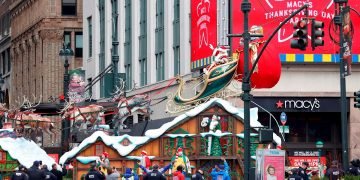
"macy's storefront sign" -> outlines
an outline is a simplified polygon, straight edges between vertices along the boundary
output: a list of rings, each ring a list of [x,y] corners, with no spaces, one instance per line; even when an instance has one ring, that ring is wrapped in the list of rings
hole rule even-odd
[[[313,99],[315,100],[279,100],[276,104],[277,108],[279,109],[283,108],[284,109],[307,109],[312,111],[320,108],[320,101],[316,98]]]

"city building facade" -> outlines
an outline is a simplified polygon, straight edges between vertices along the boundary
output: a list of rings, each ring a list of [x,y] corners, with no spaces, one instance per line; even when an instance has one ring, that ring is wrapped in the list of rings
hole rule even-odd
[[[10,55],[11,37],[11,33],[10,12],[8,7],[9,7],[12,1],[10,0],[6,0],[1,2],[0,7],[0,68],[1,66],[0,72],[1,76],[0,78],[4,80],[3,83],[1,80],[0,87],[0,101],[1,103],[5,103],[8,107],[9,103],[10,84],[11,84],[10,78],[11,70]]]
[[[144,93],[148,93],[155,101],[151,107],[153,111],[149,118],[153,120],[172,117],[179,115],[166,112],[167,101],[158,101],[170,94],[176,92],[177,84],[174,77],[178,74],[188,78],[200,74],[199,70],[191,72],[190,62],[191,56],[191,29],[190,25],[191,19],[191,4],[189,0],[180,1],[152,0],[148,1],[144,0],[104,1],[99,0],[84,4],[84,67],[87,77],[95,77],[104,68],[111,64],[111,56],[112,40],[110,35],[112,31],[112,3],[116,3],[119,14],[118,19],[119,49],[119,73],[126,73],[126,82],[128,89],[133,88],[135,83],[135,89],[127,93],[128,96]],[[253,107],[259,107],[259,119],[263,124],[273,127],[276,131],[280,131],[270,114],[279,120],[280,112],[287,112],[290,134],[285,134],[285,142],[284,146],[293,159],[299,158],[299,154],[304,154],[315,157],[317,150],[315,142],[319,140],[325,142],[322,151],[322,156],[327,157],[329,161],[334,159],[341,160],[341,133],[340,102],[340,66],[338,62],[322,63],[306,60],[299,62],[287,61],[285,58],[282,62],[281,78],[275,87],[267,89],[253,89]],[[359,141],[357,135],[360,131],[356,128],[360,121],[360,110],[353,107],[353,92],[359,90],[360,67],[359,62],[354,62],[352,66],[352,74],[346,77],[346,86],[348,110],[348,125],[349,159],[360,158],[360,149],[357,145]],[[223,45],[226,41],[227,27],[223,25],[228,13],[217,13],[222,15],[218,19],[218,45]],[[103,97],[100,89],[105,85],[98,84],[93,87],[93,98],[97,99]],[[229,99],[236,107],[243,107],[241,97]],[[222,6],[218,10],[225,8],[227,1],[220,1],[216,2]],[[135,114],[130,124],[141,122]],[[105,7],[104,11],[99,7]],[[106,64],[100,67],[100,63]]]
[[[9,7],[11,19],[11,27],[12,31],[11,42],[11,63],[12,67],[11,82],[10,105],[16,106],[16,102],[20,100],[24,96],[30,98],[34,97],[41,98],[41,102],[48,102],[48,99],[57,98],[63,94],[64,63],[58,54],[64,43],[69,44],[75,53],[74,59],[70,64],[70,69],[74,69],[82,66],[82,0],[63,0],[59,1],[53,0],[49,1],[41,0],[27,0],[25,1],[14,1]]]

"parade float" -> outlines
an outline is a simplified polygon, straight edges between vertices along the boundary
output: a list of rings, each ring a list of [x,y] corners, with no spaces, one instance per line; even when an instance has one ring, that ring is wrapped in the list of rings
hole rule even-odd
[[[205,175],[209,177],[209,173],[216,164],[220,164],[220,159],[223,155],[229,164],[232,178],[242,174],[243,159],[242,155],[243,151],[243,133],[243,110],[233,106],[227,101],[218,98],[214,98],[200,105],[189,111],[185,112],[168,122],[163,124],[159,128],[146,130],[143,136],[132,136],[128,135],[114,136],[110,136],[101,131],[96,132],[79,144],[79,146],[65,153],[60,159],[60,163],[65,163],[72,162],[74,167],[73,174],[73,179],[80,179],[82,175],[86,174],[92,162],[96,162],[103,152],[107,152],[111,167],[116,167],[122,175],[126,168],[132,168],[141,175],[141,173],[138,169],[137,161],[141,160],[142,151],[146,153],[151,158],[151,164],[158,164],[162,167],[170,163],[178,154],[181,148],[182,155],[189,159],[190,166],[186,169],[188,173],[194,173],[196,169],[201,168],[205,170]],[[253,136],[252,155],[255,156],[255,152],[258,147],[263,148],[263,145],[255,144],[257,140],[256,136],[258,128],[263,126],[257,121],[257,107],[251,110],[251,127],[258,127],[252,129]],[[274,133],[274,144],[281,145],[281,139]],[[165,174],[171,177],[171,170]]]

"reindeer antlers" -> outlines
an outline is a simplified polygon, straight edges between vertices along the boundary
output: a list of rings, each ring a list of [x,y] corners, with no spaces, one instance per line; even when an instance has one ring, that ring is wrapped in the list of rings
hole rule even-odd
[[[31,102],[30,101],[28,98],[25,97],[27,96],[23,96],[24,101],[23,102],[22,106],[19,107],[24,107],[24,109],[29,110],[30,110],[36,107],[41,103],[42,96],[41,94],[39,100],[36,104],[36,97],[33,93],[33,103]]]

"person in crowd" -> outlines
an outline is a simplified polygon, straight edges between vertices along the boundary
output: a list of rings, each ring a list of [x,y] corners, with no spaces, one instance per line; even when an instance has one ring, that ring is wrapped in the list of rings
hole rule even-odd
[[[13,173],[11,177],[11,180],[28,180],[29,177],[28,176],[25,172],[26,170],[25,166],[21,165],[17,168],[19,169]]]
[[[57,180],[63,180],[63,175],[64,177],[67,173],[67,172],[66,168],[61,165],[59,166],[62,166],[62,171],[59,171],[57,168],[57,164],[55,163],[53,164],[52,165],[52,170],[50,172],[54,174],[57,178]]]
[[[300,168],[299,166],[299,172],[298,170],[299,177],[300,175],[303,179],[304,180],[309,180],[309,178],[307,172],[306,173],[308,166],[309,168],[309,163],[305,161],[303,162],[302,163]]]
[[[177,170],[176,168],[180,165],[182,165],[184,168],[184,172],[188,174],[191,174],[191,169],[190,162],[187,156],[183,153],[183,149],[180,147],[178,147],[176,154],[174,157],[172,157],[171,161],[175,163],[174,164],[172,168],[172,172],[178,171]]]
[[[303,179],[299,174],[299,169],[295,168],[291,170],[291,174],[288,179],[291,180],[303,180]]]
[[[205,179],[203,175],[204,175],[204,173],[202,169],[198,169],[194,175],[193,174],[191,180],[204,180]]]
[[[229,173],[230,169],[224,157],[221,157],[221,161],[222,160],[224,164],[216,165],[215,166],[212,171],[211,174],[213,180],[217,180],[219,178],[223,178],[223,180],[227,180],[226,178],[230,179]]]
[[[156,163],[155,165],[153,165],[152,171],[147,173],[144,177],[143,180],[166,180],[165,176],[159,171],[159,167]]]
[[[39,169],[40,165],[40,162],[38,161],[34,161],[32,166],[28,169],[29,180],[44,180],[45,178],[45,173],[41,170]]]
[[[331,180],[340,180],[343,176],[344,178],[344,171],[340,168],[338,167],[338,163],[335,159],[333,162],[332,160],[331,166],[326,172],[325,176],[327,177]]]
[[[89,171],[85,176],[85,180],[105,180],[105,176],[100,172],[97,170],[96,165],[97,164],[91,164],[91,167]]]
[[[184,166],[180,165],[178,166],[177,166],[176,170],[178,170],[173,173],[173,180],[185,180],[185,175],[183,173],[183,167]]]
[[[172,166],[174,162],[172,162],[170,163],[164,167],[157,170],[162,174],[163,174],[172,167]],[[138,164],[142,171],[146,173],[146,174],[152,172],[152,170],[146,168],[139,163],[141,162],[138,162]]]
[[[43,165],[42,166],[42,171],[44,172],[45,176],[45,180],[57,180],[57,178],[54,174],[49,171],[47,165],[45,164]]]
[[[360,174],[360,160],[358,159],[354,160],[356,159],[352,160],[350,163],[350,166],[347,173],[354,176],[359,176]]]
[[[144,167],[148,169],[149,169],[151,165],[150,158],[148,156],[146,151],[144,149],[141,153],[141,157],[140,164]],[[141,173],[146,174],[145,170],[144,172],[139,172]]]
[[[100,169],[103,173],[104,174],[106,175],[107,173],[107,168],[111,167],[110,166],[110,162],[108,158],[109,154],[107,152],[103,152],[103,153],[100,158],[99,165]]]
[[[116,180],[120,179],[120,174],[116,171],[113,170],[115,169],[109,168],[107,170],[108,175],[106,175],[106,180]]]
[[[40,159],[39,164],[39,168],[41,171],[43,164],[41,160]]]
[[[139,178],[137,174],[133,172],[131,168],[126,168],[125,173],[126,174],[123,174],[122,180],[139,180]]]
[[[312,171],[311,174],[312,174],[311,179],[312,180],[320,180],[319,173],[318,171]]]

